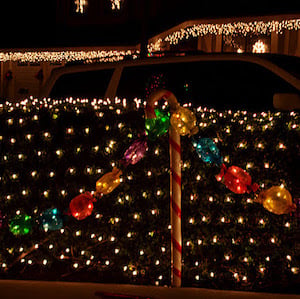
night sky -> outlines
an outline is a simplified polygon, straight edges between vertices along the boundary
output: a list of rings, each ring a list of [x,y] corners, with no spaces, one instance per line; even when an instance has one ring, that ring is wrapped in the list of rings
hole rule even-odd
[[[90,26],[88,27],[80,26],[75,29],[59,24],[56,19],[56,0],[51,0],[41,1],[6,1],[7,8],[0,10],[2,17],[0,18],[1,32],[0,48],[23,48],[69,46],[117,45],[136,44],[140,42],[142,33],[142,24],[134,20],[121,26]],[[220,3],[219,1],[185,0],[161,0],[169,4],[168,13],[158,11],[157,16],[148,19],[146,34],[148,38],[160,32],[189,19],[239,16],[281,14],[300,14],[300,1],[240,1],[235,2],[231,1],[224,1]],[[151,0],[149,2],[151,6]]]

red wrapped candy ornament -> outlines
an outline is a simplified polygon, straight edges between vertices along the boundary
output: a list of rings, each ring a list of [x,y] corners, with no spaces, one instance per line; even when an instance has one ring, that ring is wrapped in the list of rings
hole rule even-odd
[[[82,220],[91,215],[91,214],[93,210],[93,204],[96,200],[91,194],[90,192],[86,192],[83,194],[81,194],[72,199],[69,206],[72,216],[78,220]]]
[[[235,193],[239,194],[254,192],[258,191],[259,185],[255,183],[252,184],[252,178],[247,172],[240,168],[236,166],[232,166],[227,169],[227,168],[223,163],[221,167],[221,172],[216,177],[217,180],[222,182],[228,189]]]

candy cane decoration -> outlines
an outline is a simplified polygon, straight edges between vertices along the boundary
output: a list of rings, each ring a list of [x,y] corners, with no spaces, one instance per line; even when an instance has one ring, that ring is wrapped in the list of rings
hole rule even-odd
[[[181,214],[181,153],[180,136],[172,126],[170,126],[169,131],[170,168],[170,208],[171,230],[171,287],[181,287],[182,252]],[[155,102],[161,99],[166,99],[170,107],[171,114],[178,110],[179,104],[174,94],[166,90],[158,90],[151,95],[147,102],[147,105],[145,111],[145,115],[147,119],[156,118],[154,107]]]

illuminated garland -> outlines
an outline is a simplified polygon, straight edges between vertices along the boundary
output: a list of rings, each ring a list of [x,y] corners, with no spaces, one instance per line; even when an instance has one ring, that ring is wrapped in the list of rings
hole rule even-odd
[[[238,22],[219,24],[196,24],[192,26],[175,31],[163,38],[158,39],[156,42],[150,44],[148,47],[149,52],[159,51],[161,47],[161,43],[164,42],[174,45],[178,44],[180,41],[189,39],[190,38],[196,38],[200,36],[204,36],[210,34],[214,35],[233,36],[241,35],[243,36],[247,36],[252,34],[257,35],[266,35],[274,32],[277,34],[282,34],[286,30],[300,30],[300,19],[291,19],[289,20],[276,21],[272,21],[264,22],[266,21],[243,22]]]
[[[87,63],[92,63],[96,61],[101,62],[114,62],[122,60],[128,55],[134,59],[138,57],[139,51],[137,50],[122,50],[124,51],[116,50],[91,50],[89,51],[44,51],[14,52],[0,52],[0,62],[5,62],[10,61],[22,63],[32,63],[49,62],[53,63],[72,62],[81,61]]]

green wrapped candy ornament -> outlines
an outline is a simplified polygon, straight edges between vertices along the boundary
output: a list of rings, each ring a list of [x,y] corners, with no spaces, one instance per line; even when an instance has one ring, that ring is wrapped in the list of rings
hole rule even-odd
[[[145,121],[146,134],[147,134],[149,140],[153,141],[157,139],[159,137],[163,135],[168,131],[170,124],[170,113],[159,109],[155,109],[155,112],[156,118],[147,118]]]
[[[19,214],[12,218],[9,224],[9,228],[11,232],[15,235],[24,235],[29,234],[32,228],[31,217],[25,214]]]

